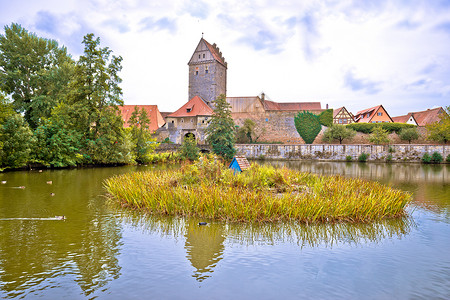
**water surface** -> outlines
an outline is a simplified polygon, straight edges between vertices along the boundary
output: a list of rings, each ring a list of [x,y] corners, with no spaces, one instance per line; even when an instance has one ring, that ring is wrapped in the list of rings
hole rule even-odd
[[[450,165],[430,166],[416,164],[304,163],[298,162],[270,162],[275,165],[326,175],[339,174],[345,176],[368,178],[413,193],[414,202],[408,209],[409,217],[367,224],[300,225],[295,223],[257,225],[211,222],[206,226],[198,226],[198,222],[205,220],[149,216],[116,208],[107,204],[102,186],[104,178],[125,172],[151,170],[151,166],[44,171],[31,171],[0,173],[0,196],[0,298],[91,299],[191,299],[195,298],[216,299],[272,299],[276,298],[329,299],[450,299]],[[45,219],[65,215],[65,221]]]

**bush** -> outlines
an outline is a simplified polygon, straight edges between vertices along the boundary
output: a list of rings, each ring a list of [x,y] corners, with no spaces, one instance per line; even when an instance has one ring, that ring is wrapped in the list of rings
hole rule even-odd
[[[443,159],[442,155],[438,152],[434,152],[431,157],[431,161],[435,163],[440,163],[444,160]]]
[[[422,162],[425,163],[430,163],[431,161],[431,156],[427,153],[425,153],[422,157]]]
[[[332,109],[328,109],[324,111],[322,111],[319,115],[319,120],[320,124],[325,126],[330,127],[333,123],[333,111]]]
[[[446,161],[449,162],[450,162],[450,154],[446,157]]]
[[[410,144],[412,140],[417,140],[419,137],[419,133],[418,133],[416,128],[404,128],[403,130],[402,128],[399,134],[399,138],[402,140],[408,141],[409,145]]]
[[[192,161],[197,160],[199,156],[200,149],[198,148],[197,143],[194,137],[193,136],[189,136],[184,138],[183,142],[179,150],[180,152],[181,157],[185,158],[183,159],[188,159]]]
[[[350,162],[351,160],[352,162],[352,156],[348,155],[347,157],[346,155],[346,161]],[[449,156],[450,156],[450,155],[449,154]]]
[[[361,162],[366,162],[369,155],[363,152],[364,153],[361,153],[358,157],[358,161]]]
[[[393,160],[392,154],[390,154],[386,157],[386,161],[388,162],[392,162],[392,158]]]
[[[307,144],[312,144],[315,139],[321,130],[321,125],[319,121],[319,117],[313,113],[307,112],[301,112],[294,118],[295,126],[299,134],[305,142]]]
[[[369,137],[369,142],[370,142],[377,145],[383,144],[387,144],[391,141],[390,140],[388,136],[388,131],[379,126],[375,126],[373,130]]]
[[[398,133],[403,129],[410,128],[416,128],[416,126],[411,124],[397,123],[354,123],[346,125],[347,127],[359,132],[366,133],[366,134],[371,133],[374,129],[376,127],[380,127],[387,131],[389,133],[395,132]]]
[[[395,149],[391,146],[389,146],[388,151],[390,153],[395,153]]]

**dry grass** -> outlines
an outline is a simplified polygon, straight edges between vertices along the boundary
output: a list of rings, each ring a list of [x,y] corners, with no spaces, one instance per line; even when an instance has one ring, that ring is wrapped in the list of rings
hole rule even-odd
[[[410,194],[373,182],[357,179],[351,179],[338,176],[320,176],[298,172],[284,168],[276,169],[272,167],[253,164],[250,169],[236,175],[214,157],[202,157],[198,163],[184,166],[179,170],[140,172],[130,173],[113,177],[105,181],[105,186],[111,199],[118,201],[124,206],[148,211],[152,213],[167,215],[193,216],[203,218],[244,222],[298,221],[306,223],[325,222],[365,222],[405,215],[404,208],[411,198]]]

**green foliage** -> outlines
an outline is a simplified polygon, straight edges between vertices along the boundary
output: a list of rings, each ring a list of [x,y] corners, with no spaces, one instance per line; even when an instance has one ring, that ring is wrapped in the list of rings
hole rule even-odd
[[[215,101],[215,105],[214,112],[205,131],[207,135],[206,141],[211,145],[213,153],[214,153],[226,159],[232,159],[237,150],[234,148],[235,140],[235,125],[232,117],[229,103],[227,103],[225,95],[221,94]]]
[[[182,158],[184,159],[188,159],[192,161],[197,160],[199,156],[199,152],[200,150],[198,147],[195,139],[194,136],[188,136],[186,137],[185,137],[181,146],[179,150]]]
[[[319,120],[320,124],[325,126],[328,127],[332,126],[333,122],[333,109],[326,109],[319,114]]]
[[[351,155],[347,155],[346,157],[346,161],[350,162],[351,160],[352,162],[352,158],[353,159]]]
[[[427,139],[441,143],[442,143],[446,144],[450,139],[450,106],[447,106],[444,110],[446,112],[440,115],[440,120],[441,121],[430,124],[426,125],[426,126],[428,133]]]
[[[265,133],[265,128],[260,128],[253,120],[249,119],[245,119],[242,127],[239,127],[236,133],[236,139],[237,143],[243,143],[241,144],[252,143],[256,143],[261,135]]]
[[[425,153],[422,157],[422,159],[421,159],[423,163],[431,163],[431,156],[427,153]]]
[[[9,26],[5,26],[5,34],[0,36],[0,81],[0,89],[11,95],[13,102],[14,109],[20,113],[24,113],[25,119],[33,130],[40,124],[42,119],[50,117],[51,111],[64,96],[67,92],[68,83],[72,76],[73,68],[73,61],[67,53],[66,47],[59,48],[56,41],[42,38],[30,33],[19,25],[14,23]]]
[[[346,125],[346,127],[362,133],[368,134],[372,132],[376,127],[380,127],[387,131],[389,133],[390,133],[394,132],[399,133],[401,129],[410,128],[415,128],[416,126],[411,124],[397,123],[354,123]]]
[[[8,167],[15,168],[25,166],[28,161],[35,142],[35,139],[31,130],[22,116],[15,113],[4,118],[4,122],[0,127],[0,140],[1,144],[0,155],[0,165],[3,168]]]
[[[128,122],[131,126],[130,129],[131,139],[133,144],[134,156],[135,160],[139,163],[146,163],[147,161],[148,154],[152,153],[159,144],[156,142],[156,138],[152,138],[152,135],[149,129],[150,120],[145,109],[143,107],[140,111],[136,105],[134,110]]]
[[[361,153],[358,157],[358,161],[361,162],[366,162],[369,155],[363,152],[364,153]]]
[[[392,162],[393,157],[392,154],[390,154],[386,157],[386,161],[388,162]]]
[[[446,161],[449,162],[450,162],[450,153],[448,156],[447,154]]]
[[[419,138],[419,135],[416,128],[414,127],[410,128],[403,128],[399,133],[399,138],[402,140],[408,141],[409,145],[411,142],[411,141],[416,140]]]
[[[318,116],[312,113],[308,112],[301,112],[294,118],[295,126],[299,134],[305,142],[307,144],[312,144],[317,136],[321,130],[321,125]]]
[[[386,144],[390,142],[390,140],[388,136],[389,134],[389,132],[381,127],[382,126],[378,126],[374,127],[372,132],[369,136],[369,142],[370,142],[377,145],[384,144]]]
[[[438,152],[434,152],[431,157],[431,161],[434,163],[440,163],[444,160],[443,159],[442,155]]]
[[[356,131],[350,129],[343,125],[338,125],[332,124],[324,133],[323,139],[326,141],[331,142],[335,140],[339,140],[340,145],[344,139],[349,139],[353,138],[356,134]]]
[[[162,152],[160,153],[151,153],[147,155],[147,159],[148,163],[155,163],[153,164],[160,163],[178,163],[183,159],[180,152]]]
[[[388,151],[390,153],[395,153],[395,149],[391,146],[389,146]]]

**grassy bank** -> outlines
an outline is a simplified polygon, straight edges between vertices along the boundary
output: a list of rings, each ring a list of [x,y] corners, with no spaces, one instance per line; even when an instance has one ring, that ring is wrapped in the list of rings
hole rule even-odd
[[[363,222],[404,215],[404,207],[410,200],[410,194],[373,182],[336,176],[319,176],[295,171],[284,168],[280,169],[253,164],[251,168],[242,173],[234,175],[232,171],[214,158],[202,157],[199,162],[191,165],[184,165],[180,170],[141,172],[130,173],[113,177],[105,181],[105,187],[111,199],[120,203],[124,206],[159,214],[189,216],[212,219],[236,221],[266,222],[294,220],[307,223],[318,222]]]

